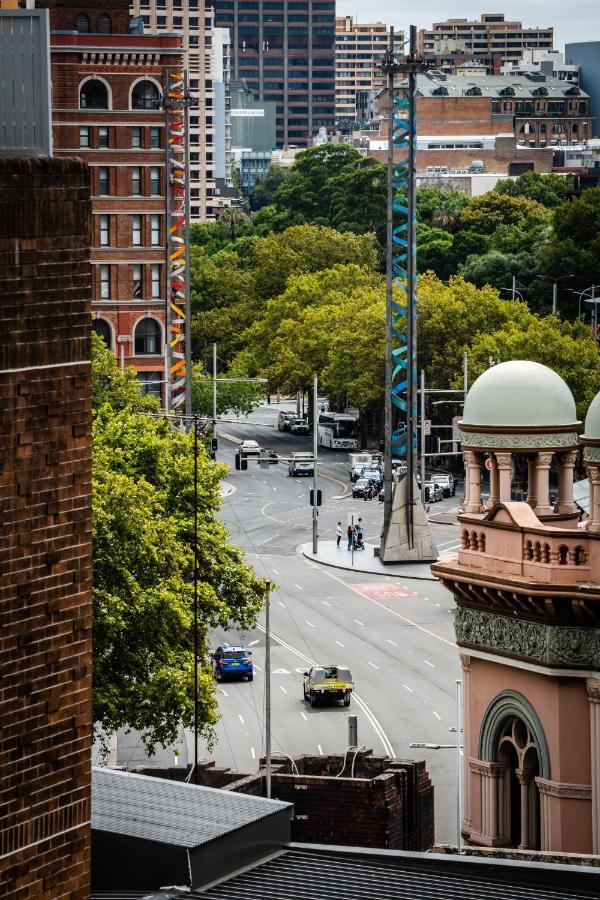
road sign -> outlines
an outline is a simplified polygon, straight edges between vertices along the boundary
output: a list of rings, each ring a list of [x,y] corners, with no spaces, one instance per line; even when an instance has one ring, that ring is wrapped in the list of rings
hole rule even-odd
[[[424,419],[424,432],[425,436],[430,436],[431,434],[431,420],[429,419]]]

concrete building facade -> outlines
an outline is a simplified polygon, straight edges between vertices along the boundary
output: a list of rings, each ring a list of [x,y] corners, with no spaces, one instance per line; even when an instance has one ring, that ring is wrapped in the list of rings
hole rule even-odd
[[[279,147],[307,147],[320,127],[333,128],[335,106],[334,50],[335,40],[335,3],[330,0],[224,0],[215,0],[215,26],[229,29],[231,36],[231,73],[233,82],[243,81],[259,100],[273,100],[277,103],[276,140]]]
[[[131,0],[130,7],[131,15],[141,17],[146,33],[157,35],[179,33],[182,37],[191,94],[197,102],[190,110],[190,213],[192,222],[215,219],[219,202],[215,198],[214,143],[214,98],[212,82],[212,39],[213,17],[212,6],[201,0]]]
[[[463,667],[464,741],[463,835],[471,845],[596,855],[600,852],[600,466],[600,394],[590,405],[581,442],[589,479],[589,515],[581,525],[581,514],[573,499],[574,472],[580,441],[575,403],[567,385],[555,372],[535,362],[513,361],[493,366],[475,381],[466,399],[460,428],[467,475],[465,496],[459,516],[461,544],[456,556],[443,557],[431,568],[456,599],[455,630]],[[527,502],[514,502],[512,487],[515,468],[527,473]],[[490,471],[490,498],[484,503],[481,494],[481,467],[484,460]],[[558,497],[550,498],[550,469],[558,475]]]
[[[540,49],[553,49],[553,27],[524,27],[520,21],[507,21],[502,13],[487,13],[480,16],[479,22],[460,18],[452,18],[433,24],[431,29],[421,29],[418,34],[418,48],[425,56],[458,52],[466,52],[477,58],[479,54],[491,54],[499,56],[503,62],[520,59],[525,48]]]
[[[108,16],[107,8],[61,8],[51,38],[55,153],[59,156],[79,156],[89,164],[91,175],[92,213],[91,257],[94,327],[123,364],[134,367],[146,391],[161,397],[165,376],[165,313],[167,297],[165,167],[165,121],[161,98],[167,68],[181,66],[182,57],[181,38],[177,35],[148,36],[128,33],[128,0],[113,0],[111,23],[113,33],[102,31],[101,16]],[[74,34],[74,25],[86,17],[86,31]]]
[[[580,82],[582,87],[589,95],[589,109],[593,122],[593,135],[596,137],[600,136],[600,41],[588,41],[590,42],[570,43],[565,45],[565,61],[566,65],[578,66],[580,73]]]
[[[357,23],[352,16],[338,16],[335,21],[335,115],[336,123],[342,122],[361,123],[367,120],[367,113],[370,96],[380,91],[384,85],[384,78],[375,66],[389,46],[390,28],[386,23]],[[395,34],[394,45],[397,52],[403,53],[404,33],[398,30]]]

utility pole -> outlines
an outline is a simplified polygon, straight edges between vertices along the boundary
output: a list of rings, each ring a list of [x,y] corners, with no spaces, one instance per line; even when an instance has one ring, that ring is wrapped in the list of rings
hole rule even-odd
[[[385,334],[385,379],[384,434],[384,510],[383,535],[387,534],[391,519],[393,494],[392,471],[392,418],[393,414],[392,395],[393,368],[392,361],[392,341],[393,267],[393,213],[394,191],[393,179],[394,173],[394,76],[397,70],[394,52],[394,30],[393,25],[390,29],[390,39],[389,46],[382,68],[387,76],[386,93],[389,105],[388,116],[387,181],[386,226],[386,311]]]
[[[199,663],[198,656],[199,641],[198,626],[198,417],[194,417],[194,536],[193,559],[194,568],[193,575],[193,602],[194,624],[194,782],[198,785],[198,735],[199,731],[198,716],[198,667]]]
[[[271,798],[272,751],[271,753],[271,673],[270,650],[270,595],[271,585],[270,581],[266,581],[265,632],[265,757],[266,779],[266,792],[267,798]]]
[[[457,793],[457,805],[456,809],[457,823],[457,845],[459,854],[462,848],[462,817],[461,813],[462,791],[462,773],[461,750],[461,695],[462,683],[460,679],[456,679],[456,731],[457,735],[456,754],[456,771]]]
[[[553,284],[552,312],[555,317],[557,314],[557,302],[558,282],[556,279]]]
[[[313,375],[313,496],[312,519],[313,554],[317,554],[318,550],[318,482],[317,467],[318,445],[318,405],[317,401],[318,385],[318,377],[316,372]]]
[[[217,405],[217,344],[213,342],[213,382],[212,386],[213,402],[213,430],[216,434]]]
[[[420,395],[421,417],[421,456],[420,460],[421,468],[421,500],[424,505],[425,501],[426,460],[426,444],[425,421],[425,373],[422,368],[420,375]]]
[[[512,274],[512,301],[515,301],[516,293],[516,276]]]

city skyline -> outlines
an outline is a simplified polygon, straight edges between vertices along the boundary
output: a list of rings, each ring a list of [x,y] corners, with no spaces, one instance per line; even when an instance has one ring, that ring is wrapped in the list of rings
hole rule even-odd
[[[420,7],[399,11],[397,4],[390,0],[372,0],[360,2],[356,0],[337,0],[336,15],[354,15],[358,22],[368,22],[381,21],[401,29],[408,33],[408,25],[415,24],[420,28],[430,27],[434,21],[443,21],[450,17],[477,20],[484,13],[503,12],[507,19],[521,21],[527,27],[544,26],[554,26],[555,48],[563,50],[565,43],[592,40],[600,35],[600,17],[598,13],[597,0],[580,0],[577,4],[577,17],[573,16],[573,10],[558,1],[529,0],[524,4],[513,1],[497,4],[482,3],[475,0],[467,0],[453,7],[443,0],[434,0]]]

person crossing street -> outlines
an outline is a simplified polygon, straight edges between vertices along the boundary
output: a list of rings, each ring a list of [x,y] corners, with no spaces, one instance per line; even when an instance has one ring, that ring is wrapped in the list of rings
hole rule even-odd
[[[341,522],[338,522],[336,528],[336,539],[337,547],[339,550],[342,535],[342,531]]]

